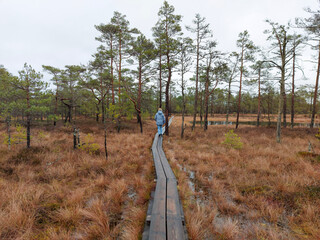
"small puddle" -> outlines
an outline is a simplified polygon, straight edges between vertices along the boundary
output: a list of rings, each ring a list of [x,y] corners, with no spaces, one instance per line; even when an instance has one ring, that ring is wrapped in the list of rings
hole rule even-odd
[[[189,187],[193,194],[193,195],[190,197],[198,203],[196,204],[203,204],[203,200],[197,195],[201,195],[203,192],[201,188],[197,188],[195,183],[196,179],[195,176],[195,172],[187,169],[188,168],[184,167],[178,163],[177,164],[180,170],[186,172],[188,176],[188,183]]]
[[[195,172],[191,171],[188,171],[189,175],[189,179],[188,183],[189,187],[192,191],[194,194],[196,190],[195,187],[194,179],[195,177]]]

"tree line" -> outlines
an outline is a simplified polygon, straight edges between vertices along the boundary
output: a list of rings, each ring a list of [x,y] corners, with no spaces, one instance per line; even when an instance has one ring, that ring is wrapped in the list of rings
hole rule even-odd
[[[256,45],[251,39],[248,30],[239,33],[235,52],[224,52],[219,50],[210,25],[202,15],[196,14],[190,26],[182,27],[182,15],[176,14],[174,6],[164,1],[158,12],[158,19],[152,30],[153,39],[148,39],[142,32],[131,26],[125,15],[115,11],[109,22],[94,26],[99,34],[96,39],[100,44],[87,65],[67,65],[63,68],[44,65],[42,70],[50,74],[53,88],[43,81],[43,75],[26,63],[17,77],[6,71],[5,66],[0,66],[0,114],[6,122],[9,136],[12,119],[23,122],[27,130],[27,147],[30,147],[30,132],[31,122],[36,120],[50,121],[55,127],[59,118],[71,125],[77,131],[76,119],[81,116],[95,117],[97,122],[101,121],[104,125],[106,158],[107,119],[114,121],[119,133],[124,117],[131,119],[136,116],[141,133],[143,132],[143,118],[151,117],[158,107],[164,107],[167,126],[169,115],[173,112],[182,114],[181,138],[184,133],[184,116],[188,114],[193,116],[192,129],[195,128],[198,116],[205,131],[208,126],[208,116],[217,113],[226,114],[226,122],[228,123],[230,114],[236,114],[236,129],[239,125],[240,113],[248,113],[257,114],[257,125],[260,126],[261,114],[266,114],[270,123],[271,114],[277,114],[277,141],[281,142],[281,127],[288,126],[287,113],[291,115],[290,124],[293,128],[295,114],[311,114],[310,127],[313,128],[317,110],[320,61],[320,10],[305,9],[309,14],[309,18],[297,18],[285,26],[267,19],[268,27],[265,31],[268,47],[264,49]],[[300,84],[297,89],[296,71],[304,71],[297,64],[309,46],[317,53],[315,85]],[[166,134],[169,134],[169,129],[166,125]]]

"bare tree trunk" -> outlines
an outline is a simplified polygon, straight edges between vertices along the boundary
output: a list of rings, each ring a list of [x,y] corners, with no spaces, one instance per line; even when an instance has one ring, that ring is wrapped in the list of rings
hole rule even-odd
[[[210,114],[212,118],[214,114],[214,98],[215,97],[211,96],[211,103]]]
[[[200,124],[202,128],[203,122],[203,91],[200,95]]]
[[[161,62],[162,58],[162,50],[161,39],[160,41],[160,47],[159,51],[160,49],[159,53],[160,57],[159,55],[159,108],[162,108],[162,60]]]
[[[138,119],[140,126],[140,132],[143,133],[142,118],[141,113],[141,109],[142,93],[142,62],[140,58],[139,63],[139,81],[138,92],[137,105],[137,109]]]
[[[110,46],[111,56],[110,60],[110,64],[111,70],[110,68],[111,74],[111,82],[112,98],[112,102],[113,106],[115,104],[115,100],[114,85],[113,67],[113,48],[112,39],[111,37]]]
[[[279,98],[278,113],[277,126],[276,135],[276,139],[277,143],[280,143],[281,141],[281,116],[282,102],[282,98],[280,94]]]
[[[120,106],[121,102],[121,79],[122,69],[121,71],[122,67],[122,51],[121,53],[122,49],[121,51],[122,43],[122,37],[120,33],[119,44],[119,69],[118,73],[119,79],[118,78],[119,84],[118,93],[119,103]]]
[[[205,99],[205,109],[204,124],[204,130],[206,131],[208,128],[208,118],[209,106],[208,102],[209,96],[206,96]]]
[[[270,107],[271,103],[270,104],[271,101],[270,92],[268,92],[268,93],[267,97],[268,95],[267,108],[268,122],[268,127],[270,127],[271,123],[270,115],[270,111],[271,105]]]
[[[182,66],[181,67],[181,84],[182,100],[182,116],[181,133],[181,140],[184,136],[184,128],[185,130],[184,126],[185,112],[186,106],[185,99],[184,86],[185,88],[184,77],[185,70],[183,58],[181,61]]]
[[[104,120],[104,144],[105,154],[106,160],[108,160],[108,156],[107,145],[107,131],[106,124],[106,120]]]
[[[138,120],[140,127],[140,133],[143,133],[143,127],[141,113],[140,111],[138,114]]]
[[[184,89],[182,91],[182,118],[181,133],[181,138],[185,137],[184,136],[184,128],[185,130],[184,126],[185,112],[186,105],[185,102]]]
[[[229,117],[230,107],[231,91],[231,78],[228,84],[228,97],[227,104],[226,119],[226,125],[228,125]]]
[[[197,48],[196,65],[196,86],[195,93],[194,110],[193,119],[192,130],[194,130],[196,122],[196,118],[198,105],[198,92],[199,72],[199,64],[200,46],[200,40],[199,31],[197,31]],[[197,27],[199,30],[199,23]]]
[[[66,111],[65,113],[64,120],[65,124],[68,120],[68,115]]]
[[[165,133],[168,137],[169,135],[169,127],[168,123],[169,117],[169,89],[171,78],[171,69],[169,66],[169,71],[168,80],[166,86],[166,106],[165,115],[166,121],[165,125],[166,129]]]
[[[312,114],[310,128],[313,128],[314,124],[314,120],[316,112],[316,106],[318,91],[319,74],[320,70],[320,42],[319,40],[319,44],[318,49],[319,47],[318,63],[317,70],[316,81],[314,94],[313,103]]]
[[[261,81],[260,83],[261,77],[261,68],[259,68],[258,79],[258,107],[257,122],[257,123],[258,128],[260,123],[260,119],[261,109],[260,111],[261,105]]]
[[[276,135],[276,139],[277,143],[280,143],[281,141],[281,111],[283,108],[282,103],[283,105],[282,100],[284,99],[285,91],[284,85],[285,83],[285,71],[284,64],[282,65],[281,74],[280,91],[279,97],[278,114],[277,126]]]
[[[292,82],[292,88],[291,105],[291,128],[295,127],[294,126],[294,113],[295,97],[295,61],[296,53],[295,55],[295,50],[294,48],[293,57],[293,65]],[[295,46],[295,43],[294,44]]]
[[[103,117],[104,133],[104,144],[105,154],[106,160],[108,160],[108,156],[107,145],[107,130],[106,121],[105,112],[104,110],[102,114],[104,115]]]
[[[58,95],[56,91],[55,102],[54,117],[54,126],[56,126],[57,111],[58,105]]]
[[[122,71],[121,73],[122,63],[122,54],[121,50],[122,44],[122,37],[120,33],[119,44],[119,69],[118,73],[119,79],[118,78],[119,83],[118,96],[119,111],[117,121],[117,130],[118,134],[120,132],[121,122],[120,123],[121,117],[122,104],[121,101],[121,77]]]
[[[96,111],[97,109],[96,116],[96,122],[99,122],[99,116],[100,110],[98,105],[96,103]]]
[[[102,97],[101,105],[102,111],[102,122],[106,121],[105,120],[105,116],[106,118],[105,113],[105,106],[104,97]]]
[[[100,102],[101,100],[101,108],[102,118],[102,122],[106,121],[105,120],[105,94],[103,84],[103,79],[102,75],[100,77],[100,86],[101,98]],[[101,67],[100,71],[101,73],[102,74],[103,72],[103,68]]]
[[[74,149],[77,149],[77,130],[74,125],[73,130],[73,141],[74,147],[73,145]]]
[[[30,148],[30,144],[31,140],[30,136],[31,136],[30,130],[31,124],[31,117],[30,108],[31,110],[30,101],[30,96],[29,81],[27,80],[28,81],[27,84],[28,85],[27,88],[27,99],[26,97],[27,101],[27,110],[28,108],[27,117],[27,148]]]
[[[243,60],[244,50],[242,46],[241,60],[240,75],[240,85],[239,90],[238,103],[237,114],[236,125],[236,129],[238,128],[239,122],[239,116],[241,109],[241,94],[242,84],[243,68]]]
[[[30,148],[31,142],[31,130],[30,132],[31,124],[31,117],[29,113],[27,115],[27,148]]]
[[[206,74],[205,91],[204,95],[205,94],[204,98],[205,111],[204,126],[204,130],[206,131],[208,127],[208,115],[209,107],[208,109],[209,101],[209,71],[211,63],[211,59],[210,61],[210,65],[207,67]]]
[[[11,148],[11,128],[10,130],[11,124],[11,115],[10,115],[8,116],[7,117],[7,126],[8,142],[8,149],[10,152]]]
[[[287,124],[286,119],[287,103],[287,99],[285,91],[285,85],[283,85],[283,94],[282,92],[283,100],[283,127],[286,128]]]
[[[168,79],[166,85],[166,93],[165,91],[166,97],[166,105],[165,116],[166,120],[165,125],[166,129],[165,133],[168,137],[169,135],[169,126],[168,122],[169,118],[169,103],[170,99],[169,93],[172,74],[172,71],[170,55],[169,56],[170,51],[169,47],[170,45],[168,35],[168,27],[166,23],[166,55],[167,59],[168,75]]]
[[[79,148],[81,144],[80,143],[80,129],[77,129],[77,142]]]

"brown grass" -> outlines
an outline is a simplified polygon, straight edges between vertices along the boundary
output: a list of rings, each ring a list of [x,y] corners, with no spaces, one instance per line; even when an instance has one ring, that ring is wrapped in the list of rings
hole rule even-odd
[[[108,139],[109,161],[105,160],[103,153],[103,131],[102,126],[92,121],[83,120],[79,122],[82,140],[88,134],[92,135],[94,140],[99,146],[98,154],[90,154],[84,150],[72,150],[72,131],[70,127],[58,126],[55,130],[51,127],[32,128],[32,148],[27,150],[21,145],[16,145],[10,152],[4,144],[0,144],[0,239],[140,239],[142,231],[151,190],[154,186],[154,176],[150,150],[153,136],[156,130],[153,122],[146,121],[143,134],[139,134],[139,128],[135,122],[124,122],[122,132],[118,135],[113,124],[108,123]],[[178,187],[184,209],[189,239],[320,239],[320,179],[319,175],[320,165],[316,155],[300,153],[308,151],[308,139],[313,143],[316,153],[320,154],[320,144],[314,136],[317,131],[300,128],[283,130],[283,144],[275,144],[275,128],[240,127],[236,132],[240,136],[243,143],[243,150],[230,149],[223,145],[224,135],[231,128],[223,126],[209,126],[207,133],[198,127],[192,133],[189,127],[185,130],[185,138],[180,140],[180,117],[176,117],[170,130],[170,137],[164,137],[165,152],[179,181]],[[0,125],[0,141],[3,141],[4,125]],[[246,116],[247,120],[253,120],[255,116]],[[306,121],[306,115],[296,120]],[[188,125],[191,120],[187,118]]]
[[[123,123],[124,129],[118,135],[113,125],[109,122],[108,140],[109,160],[105,161],[103,145],[103,127],[90,120],[79,120],[82,140],[89,133],[93,136],[94,140],[99,146],[100,154],[90,154],[84,150],[73,150],[73,138],[71,129],[60,125],[55,129],[51,127],[32,128],[32,149],[26,149],[21,145],[16,145],[10,152],[4,144],[0,144],[0,239],[137,239],[141,236],[145,219],[147,206],[154,180],[152,161],[150,150],[153,136],[156,130],[153,124],[147,122],[144,126],[145,133],[140,134],[138,126],[134,121]],[[0,142],[4,141],[2,135],[5,131],[5,126],[0,124]]]
[[[183,200],[185,215],[190,239],[320,239],[320,164],[309,156],[305,157],[298,153],[302,151],[308,151],[308,140],[310,140],[315,149],[316,153],[320,153],[320,142],[313,136],[317,133],[317,129],[312,130],[303,128],[289,129],[283,129],[283,140],[281,144],[277,144],[275,140],[275,128],[242,126],[234,132],[241,138],[244,147],[240,150],[231,149],[221,144],[225,139],[224,134],[232,127],[218,126],[210,126],[206,133],[198,126],[193,133],[189,127],[185,130],[185,138],[180,140],[180,118],[177,117],[173,123],[169,138],[165,138],[164,144],[166,154],[179,180],[179,191]]]

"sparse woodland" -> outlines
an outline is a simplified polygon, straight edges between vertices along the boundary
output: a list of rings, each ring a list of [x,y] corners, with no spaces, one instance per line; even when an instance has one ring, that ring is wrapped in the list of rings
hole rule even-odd
[[[163,144],[169,161],[179,182],[178,189],[184,209],[189,239],[320,239],[320,145],[318,111],[319,107],[318,88],[320,69],[320,9],[306,9],[310,18],[289,19],[287,26],[266,19],[266,46],[257,46],[250,38],[250,33],[244,29],[238,36],[233,53],[220,51],[213,32],[214,27],[207,23],[205,17],[195,13],[195,19],[183,19],[177,10],[165,0],[158,12],[158,19],[151,31],[153,36],[150,40],[120,12],[115,12],[110,20],[93,26],[97,31],[96,40],[101,44],[86,65],[67,65],[63,68],[45,65],[37,70],[26,63],[16,77],[0,64],[0,239],[141,239],[148,203],[154,185],[154,172],[150,150],[156,129],[153,117],[160,106],[164,111],[167,125],[170,115],[176,115],[172,125],[167,129]],[[299,65],[306,49],[314,51],[312,62],[315,72],[313,85],[304,83],[304,72]],[[51,77],[51,83],[44,81],[43,73]]]

